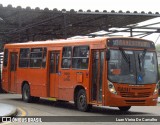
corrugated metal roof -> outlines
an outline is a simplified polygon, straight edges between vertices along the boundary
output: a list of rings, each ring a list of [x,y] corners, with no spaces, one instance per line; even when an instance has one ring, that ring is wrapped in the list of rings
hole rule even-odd
[[[105,9],[102,13],[98,10],[92,11],[90,10],[84,11],[81,9],[77,11],[76,11],[72,9],[70,11],[66,11],[65,9],[60,10],[56,9],[50,10],[46,8],[42,10],[39,8],[32,9],[29,7],[25,8],[19,7],[21,6],[15,7],[17,8],[11,6],[13,5],[8,5],[7,7],[3,7],[0,3],[0,41],[7,42],[21,42],[35,40],[44,40],[56,38],[65,38],[77,35],[83,35],[102,30],[108,31],[109,28],[116,27],[124,27],[131,24],[135,24],[143,21],[157,17],[160,17],[160,15],[158,12],[154,13],[150,12],[143,12],[145,11],[139,12],[136,11],[132,12],[128,11],[124,12],[120,10],[120,11],[116,12],[113,10],[109,12]]]

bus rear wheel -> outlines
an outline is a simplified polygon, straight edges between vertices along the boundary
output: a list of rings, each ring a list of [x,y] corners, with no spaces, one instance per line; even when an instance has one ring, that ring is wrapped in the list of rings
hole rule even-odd
[[[30,88],[28,84],[24,84],[23,88],[22,89],[22,100],[29,103],[30,101],[31,103],[32,98],[30,94]]]
[[[125,106],[121,107],[117,107],[122,111],[127,111],[132,107],[130,106]]]
[[[92,107],[92,105],[88,104],[87,103],[86,93],[84,89],[83,89],[79,90],[77,97],[76,104],[76,105],[78,109],[78,110],[83,111],[85,112],[90,110]]]

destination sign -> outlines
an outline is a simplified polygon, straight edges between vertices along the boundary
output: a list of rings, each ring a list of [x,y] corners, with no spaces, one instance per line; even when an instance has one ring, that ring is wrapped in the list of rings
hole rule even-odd
[[[115,46],[118,47],[116,46],[125,47],[129,47],[144,48],[155,48],[154,43],[149,41],[139,40],[135,40],[137,39],[133,40],[135,39],[112,39],[108,40],[108,44],[107,42],[108,46],[112,46],[114,47]]]

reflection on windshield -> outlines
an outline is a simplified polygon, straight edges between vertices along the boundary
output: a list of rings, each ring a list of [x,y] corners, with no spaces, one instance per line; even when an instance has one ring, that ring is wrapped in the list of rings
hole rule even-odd
[[[141,84],[142,83],[156,83],[158,78],[157,77],[157,69],[156,58],[155,53],[151,52],[146,52],[145,56],[143,60],[141,60],[139,66],[140,64],[141,69],[137,68],[137,83]],[[139,52],[140,57],[141,55],[143,54]]]
[[[156,83],[158,78],[157,77],[157,65],[156,56],[154,52],[146,52],[146,50],[144,51],[125,51],[121,49],[119,50],[110,50],[111,53],[109,62],[108,63],[108,78],[113,82],[123,83],[138,84]]]

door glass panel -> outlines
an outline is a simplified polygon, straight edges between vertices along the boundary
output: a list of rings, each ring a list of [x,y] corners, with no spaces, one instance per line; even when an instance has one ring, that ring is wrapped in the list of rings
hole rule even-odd
[[[99,96],[98,101],[101,102],[102,100],[102,85],[103,71],[104,57],[104,52],[100,52],[100,69],[99,82],[99,90],[98,91],[99,93],[98,98]]]
[[[58,70],[59,58],[59,53],[56,53],[56,73],[58,73],[59,69]]]
[[[104,61],[104,51],[100,50],[96,50],[92,52],[92,75],[91,90],[91,100],[95,102],[96,101],[97,103],[101,103],[102,101],[102,93],[103,77]]]
[[[58,70],[59,62],[59,53],[55,52],[51,52],[50,55],[50,73],[58,73],[59,69]]]
[[[54,73],[55,69],[55,65],[54,67],[55,63],[54,57],[55,55],[52,51],[50,54],[50,73]]]
[[[94,51],[92,57],[92,100],[96,100],[97,98],[97,89],[98,75],[98,66],[99,52],[98,51]]]
[[[5,49],[4,51],[4,55],[3,66],[6,67],[8,62],[8,49]]]
[[[10,70],[12,71],[16,71],[16,55],[17,54],[13,53],[11,55],[11,63]]]

